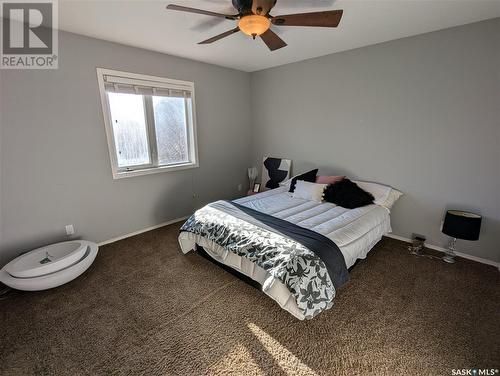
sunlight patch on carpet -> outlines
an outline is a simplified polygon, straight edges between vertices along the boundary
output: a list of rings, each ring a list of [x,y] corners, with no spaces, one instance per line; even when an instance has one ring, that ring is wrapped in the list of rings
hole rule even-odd
[[[212,374],[227,373],[224,371],[231,370],[232,374],[251,375],[265,375],[265,372],[261,368],[257,362],[253,359],[252,354],[244,345],[238,344],[231,349],[227,354],[209,367],[208,374]]]
[[[265,349],[273,358],[278,366],[287,374],[295,374],[317,376],[318,374],[305,364],[296,356],[280,343],[258,326],[253,323],[248,323],[247,325],[251,332],[260,342]]]

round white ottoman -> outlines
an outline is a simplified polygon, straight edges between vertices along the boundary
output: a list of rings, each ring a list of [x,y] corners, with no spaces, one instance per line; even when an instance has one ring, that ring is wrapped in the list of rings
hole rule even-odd
[[[30,291],[36,291],[48,289],[59,286],[76,278],[89,268],[96,256],[98,251],[98,247],[96,243],[83,240],[75,240],[66,242],[58,243],[36,249],[27,253],[21,255],[4,266],[0,271],[0,282],[14,289]]]

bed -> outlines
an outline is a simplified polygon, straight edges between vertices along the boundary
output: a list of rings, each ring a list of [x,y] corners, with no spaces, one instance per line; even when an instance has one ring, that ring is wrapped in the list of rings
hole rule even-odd
[[[374,204],[354,209],[347,209],[328,202],[316,202],[292,197],[286,186],[278,188],[233,201],[238,207],[265,214],[322,235],[337,245],[345,261],[345,267],[350,269],[358,259],[363,259],[384,234],[391,232],[390,213],[386,207]],[[300,320],[312,318],[322,311],[331,307],[337,289],[323,291],[320,301],[329,300],[315,305],[314,309],[302,304],[298,294],[282,276],[280,272],[277,272],[263,263],[259,266],[256,260],[244,253],[237,252],[221,243],[210,239],[207,233],[186,231],[181,228],[179,243],[183,253],[188,253],[200,246],[214,259],[259,283],[264,293],[274,300],[284,309]],[[211,215],[218,212],[220,208],[214,208],[209,215],[211,222],[220,223],[220,218],[216,219]],[[197,212],[199,220],[202,216],[198,210],[190,219],[196,221]],[[229,217],[229,224],[240,219]],[[235,235],[226,233],[225,238]],[[270,229],[273,233],[280,232]],[[233,229],[233,233],[240,231]],[[314,275],[311,279],[317,279]]]

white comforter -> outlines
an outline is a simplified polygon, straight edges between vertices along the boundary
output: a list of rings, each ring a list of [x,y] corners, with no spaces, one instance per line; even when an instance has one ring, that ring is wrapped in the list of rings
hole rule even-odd
[[[354,265],[357,259],[363,259],[384,234],[391,232],[389,212],[386,208],[376,205],[371,205],[355,209],[346,209],[330,203],[319,203],[302,199],[293,198],[285,186],[276,189],[236,200],[237,203],[310,229],[330,238],[336,243],[344,256],[348,268]],[[182,232],[179,236],[179,241],[182,251],[186,253],[194,249],[196,244],[202,246],[214,259],[227,265],[257,281],[262,285],[262,290],[283,308],[299,319],[305,319],[302,313],[298,308],[293,297],[283,284],[257,265],[246,259],[225,250],[221,247],[207,239],[189,232]]]
[[[325,202],[321,203],[300,199],[293,198],[291,193],[288,193],[285,186],[259,194],[239,199],[234,201],[240,204],[315,231],[333,240],[343,253],[348,269],[352,266],[358,258],[364,258],[373,246],[384,234],[391,232],[389,212],[386,208],[376,205],[370,205],[355,209],[348,209]]]

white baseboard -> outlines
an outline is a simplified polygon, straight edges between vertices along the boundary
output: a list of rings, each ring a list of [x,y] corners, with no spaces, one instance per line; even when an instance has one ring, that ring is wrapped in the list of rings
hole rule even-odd
[[[98,243],[99,247],[108,244],[150,231],[175,223],[186,220],[190,216],[183,216],[185,217],[178,218],[149,227],[133,232],[126,234]],[[496,267],[500,272],[500,263],[471,255],[464,253],[456,251],[455,253],[457,256],[477,262],[493,266]],[[413,241],[409,238],[389,233],[384,236],[409,243]],[[425,247],[441,252],[445,252],[448,250],[446,248],[426,243],[425,242]]]
[[[454,251],[457,256],[477,262],[493,266],[497,268],[500,272],[500,263],[471,255],[462,252]],[[412,240],[408,238],[390,233],[385,235],[390,238],[403,241],[411,244]],[[447,252],[447,249],[443,247],[431,244],[425,243],[425,247],[431,249],[441,252]]]
[[[98,245],[101,246],[115,242],[121,240],[150,231],[169,225],[175,223],[186,220],[190,216],[186,216],[165,222],[164,222],[154,226],[149,227],[133,232],[100,242]]]

